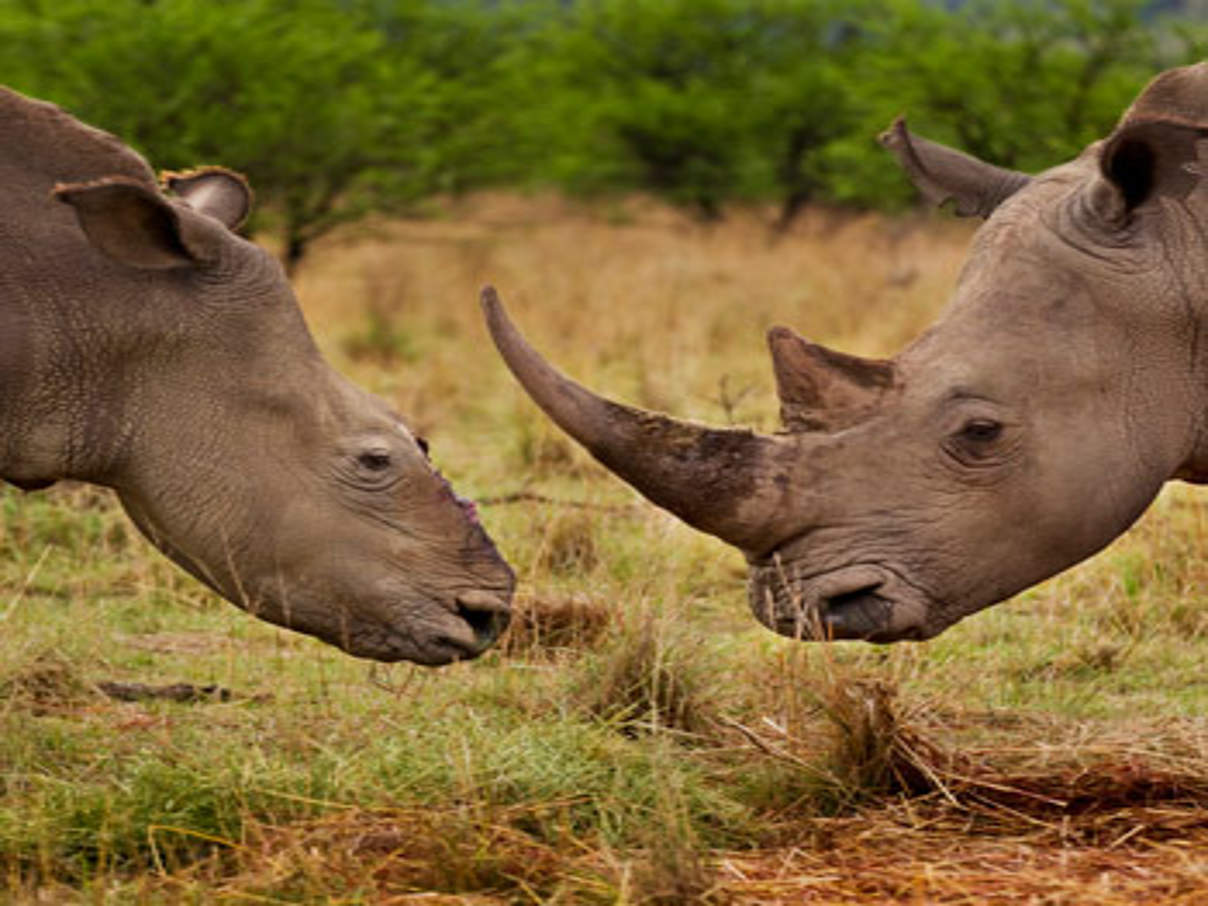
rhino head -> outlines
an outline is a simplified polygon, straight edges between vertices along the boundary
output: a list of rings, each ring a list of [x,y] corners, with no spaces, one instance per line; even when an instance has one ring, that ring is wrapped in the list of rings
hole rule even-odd
[[[459,499],[429,461],[425,444],[386,403],[344,380],[323,361],[278,262],[235,232],[251,204],[244,179],[217,167],[167,176],[163,192],[143,159],[113,137],[83,125],[51,105],[0,90],[0,417],[0,477],[27,490],[71,478],[113,487],[138,527],[175,562],[230,600],[265,620],[318,637],[358,656],[433,664],[474,657],[490,645],[506,625],[514,580],[466,501]]]
[[[778,326],[768,336],[785,432],[771,436],[686,423],[603,400],[551,369],[518,334],[491,290],[483,297],[489,328],[509,368],[544,411],[600,461],[656,504],[741,549],[749,562],[749,597],[755,616],[778,633],[805,638],[923,639],[1087,557],[1131,525],[1168,479],[1208,480],[1208,335],[1208,64],[1166,72],[1151,83],[1108,137],[1089,146],[1077,159],[1032,177],[997,168],[912,135],[900,121],[882,138],[928,198],[985,218],[948,307],[940,320],[892,360],[869,360],[831,351]]]

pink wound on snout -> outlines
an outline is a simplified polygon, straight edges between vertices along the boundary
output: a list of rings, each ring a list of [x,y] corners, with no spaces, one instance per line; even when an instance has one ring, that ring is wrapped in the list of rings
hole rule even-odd
[[[440,480],[445,491],[463,511],[471,523],[478,526],[480,523],[477,506],[475,502],[456,493],[451,484],[443,475],[439,470],[435,470],[436,477]]]
[[[467,516],[473,524],[479,524],[479,519],[477,507],[474,501],[455,494],[455,499],[465,512]]]

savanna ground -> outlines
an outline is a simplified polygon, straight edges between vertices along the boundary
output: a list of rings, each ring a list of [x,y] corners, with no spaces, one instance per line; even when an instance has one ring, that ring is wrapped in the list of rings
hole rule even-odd
[[[811,214],[775,243],[756,213],[705,228],[642,202],[587,212],[553,200],[488,197],[450,207],[429,221],[356,226],[318,248],[295,281],[312,326],[335,365],[391,400],[431,441],[434,458],[464,494],[479,498],[483,520],[519,573],[518,614],[504,644],[478,661],[439,669],[375,666],[245,616],[172,568],[135,534],[108,493],[77,485],[32,495],[0,491],[0,900],[15,903],[1082,903],[1196,903],[1208,901],[1208,625],[1205,493],[1172,485],[1131,532],[1093,560],[920,646],[809,646],[772,636],[747,613],[741,556],[644,503],[551,427],[504,372],[479,321],[476,291],[493,281],[532,340],[570,374],[613,396],[682,416],[773,429],[777,412],[762,331],[776,322],[858,354],[890,354],[928,323],[943,304],[962,258],[970,227],[956,222]],[[115,699],[116,682],[158,687],[183,681],[198,700]]]

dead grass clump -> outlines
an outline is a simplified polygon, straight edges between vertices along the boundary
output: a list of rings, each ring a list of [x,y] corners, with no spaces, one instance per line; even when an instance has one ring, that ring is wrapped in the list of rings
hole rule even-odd
[[[934,792],[942,786],[940,778],[952,761],[952,757],[915,725],[898,701],[896,688],[885,681],[858,679],[837,683],[824,689],[820,697],[820,705],[829,722],[830,738],[827,761],[830,775],[837,781],[837,791],[847,800],[855,801],[877,796],[900,794],[916,795]]]
[[[791,823],[820,814],[846,813],[865,804],[899,796],[914,797],[946,792],[946,778],[959,768],[960,758],[941,745],[933,731],[929,705],[903,701],[899,694],[897,671],[889,672],[841,662],[835,649],[799,646],[783,650],[774,662],[742,680],[743,686],[753,691],[743,710],[758,717],[744,716],[746,724],[728,715],[721,719],[758,758],[745,777],[750,804],[771,815],[769,825],[781,818]]]
[[[532,657],[561,650],[578,650],[594,648],[614,620],[614,607],[582,595],[555,597],[521,595],[515,604],[509,629],[500,646],[505,654],[512,657]]]
[[[27,710],[36,715],[72,710],[92,700],[97,695],[94,687],[84,679],[77,665],[64,657],[57,650],[49,649],[41,651],[0,678],[0,704]]]
[[[902,707],[895,686],[885,680],[846,676],[829,678],[824,686],[814,689],[808,715],[799,710],[787,716],[766,717],[753,727],[725,717],[723,724],[735,730],[760,754],[772,760],[753,779],[755,804],[795,823],[803,815],[846,813],[863,805],[894,797],[920,797],[938,793],[949,795],[947,785],[960,763],[959,757],[944,749],[918,721],[918,711]]]
[[[949,822],[952,835],[1024,836],[1035,845],[1116,847],[1128,842],[1175,840],[1208,828],[1208,747],[1201,735],[1186,739],[1159,739],[1153,731],[1141,734],[1148,743],[1139,747],[1136,734],[1111,739],[1088,728],[1064,728],[1074,736],[1065,746],[1041,732],[1042,742],[1021,746],[1017,738],[1028,736],[1028,726],[1015,722],[1007,745],[954,748],[951,743],[939,744],[939,725],[949,729],[962,717],[902,703],[895,686],[885,678],[869,678],[825,658],[824,668],[807,678],[804,658],[791,658],[785,671],[813,692],[814,704],[794,692],[787,710],[752,727],[726,720],[757,752],[772,759],[786,783],[783,797],[762,803],[779,829],[771,837],[799,835],[802,812],[812,824],[819,814],[870,814],[879,809],[905,809],[914,821],[932,828]]]
[[[668,730],[695,735],[711,730],[715,725],[715,690],[707,675],[705,666],[696,656],[699,646],[678,635],[658,616],[648,612],[623,629],[588,668],[586,679],[580,686],[578,695],[588,711],[630,735]]]

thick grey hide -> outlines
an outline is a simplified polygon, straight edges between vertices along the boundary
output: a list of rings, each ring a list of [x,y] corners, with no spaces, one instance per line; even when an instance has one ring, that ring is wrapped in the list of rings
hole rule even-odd
[[[892,360],[865,360],[826,349],[778,326],[768,336],[786,432],[772,436],[686,424],[603,400],[551,369],[522,338],[491,291],[483,298],[489,327],[508,366],[540,406],[598,459],[656,503],[743,550],[750,564],[750,603],[757,618],[779,633],[800,638],[923,639],[1091,555],[1129,527],[1168,479],[1208,480],[1208,336],[1208,63],[1162,73],[1146,88],[1112,133],[1069,162],[1034,176],[1004,170],[911,134],[900,120],[881,138],[928,200],[985,218],[949,304],[939,321]]]
[[[397,413],[334,373],[320,357],[278,263],[232,231],[250,209],[250,192],[241,177],[218,167],[165,176],[166,195],[144,160],[113,137],[79,123],[55,107],[0,89],[0,478],[29,490],[69,478],[112,487],[139,528],[174,561],[234,603],[268,621],[319,637],[361,657],[435,664],[473,657],[492,644],[507,622],[514,579],[465,501],[455,496]]]

